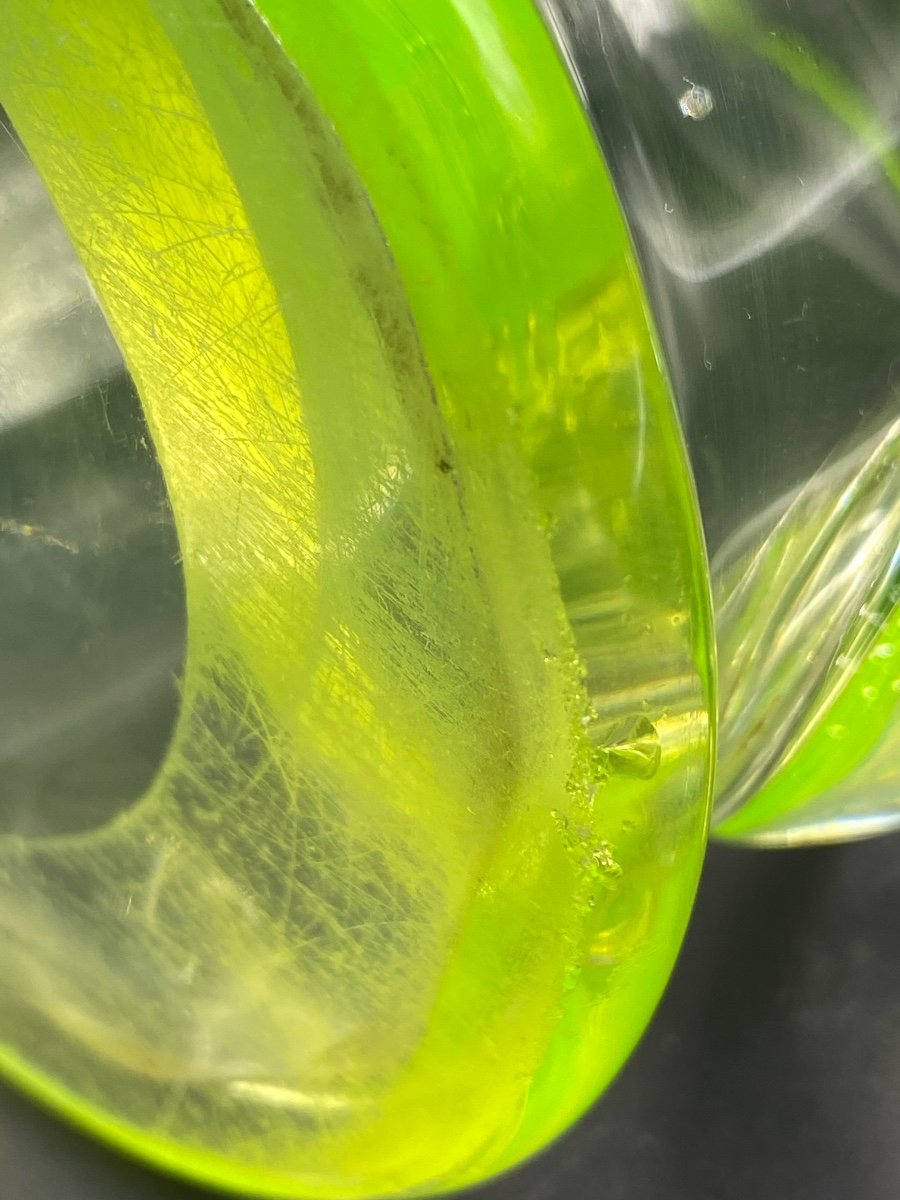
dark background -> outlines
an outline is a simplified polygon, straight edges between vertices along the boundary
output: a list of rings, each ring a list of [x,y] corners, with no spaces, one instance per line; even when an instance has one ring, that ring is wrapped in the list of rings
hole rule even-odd
[[[651,1030],[611,1091],[575,1129],[531,1164],[468,1195],[473,1200],[799,1200],[899,1200],[900,1183],[900,840],[894,836],[847,846],[773,852],[711,848],[694,920],[676,973]],[[200,1200],[211,1195],[150,1173],[89,1141],[8,1090],[0,1090],[0,1200]]]

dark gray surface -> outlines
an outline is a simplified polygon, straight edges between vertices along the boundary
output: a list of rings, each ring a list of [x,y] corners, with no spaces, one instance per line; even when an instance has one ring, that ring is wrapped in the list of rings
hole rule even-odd
[[[793,1200],[897,1200],[900,1183],[900,841],[897,836],[843,847],[769,853],[713,848],[682,960],[653,1027],[613,1089],[579,1126],[537,1160],[506,1178],[469,1194],[475,1200]],[[0,1090],[0,1200],[196,1200],[209,1195],[154,1175],[91,1143],[10,1092]]]

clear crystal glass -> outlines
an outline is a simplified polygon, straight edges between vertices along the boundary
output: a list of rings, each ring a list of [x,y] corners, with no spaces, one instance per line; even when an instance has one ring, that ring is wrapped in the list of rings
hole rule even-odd
[[[874,0],[853,0],[827,9],[816,0],[774,4],[761,0],[544,0],[543,5],[607,156],[637,247],[656,323],[678,400],[703,514],[717,627],[720,725],[714,827],[720,836],[777,845],[863,836],[893,828],[900,822],[900,362],[896,330],[900,312],[900,156],[897,149],[900,108],[895,84],[900,42],[900,9]]]

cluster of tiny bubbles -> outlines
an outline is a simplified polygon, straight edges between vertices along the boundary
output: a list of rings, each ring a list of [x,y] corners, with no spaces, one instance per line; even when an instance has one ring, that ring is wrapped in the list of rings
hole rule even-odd
[[[657,728],[645,713],[633,713],[615,718],[603,717],[592,705],[580,719],[590,746],[582,778],[574,780],[572,789],[587,798],[587,819],[592,810],[596,792],[616,776],[645,780],[651,779],[660,768],[661,750]],[[605,896],[611,903],[624,873],[617,846],[585,822],[553,808],[551,813],[567,852],[571,855],[581,881],[579,889],[579,906],[586,919],[601,904],[606,912]],[[570,993],[577,986],[586,960],[595,965],[606,965],[612,961],[607,948],[602,955],[572,942],[573,955],[563,978],[563,990]],[[623,835],[628,836],[635,826],[634,821],[622,821]],[[594,928],[590,944],[593,949],[597,933]],[[604,944],[610,939],[608,930]]]

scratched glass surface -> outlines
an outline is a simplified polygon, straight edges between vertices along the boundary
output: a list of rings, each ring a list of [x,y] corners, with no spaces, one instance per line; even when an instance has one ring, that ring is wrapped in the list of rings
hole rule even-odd
[[[710,553],[720,672],[720,732],[715,818],[720,834],[775,844],[863,836],[900,823],[900,573],[900,92],[900,6],[877,0],[824,4],[817,0],[546,0],[543,6],[591,113],[633,232],[682,415]]]
[[[710,621],[700,532],[675,413],[655,356],[625,229],[593,137],[539,14],[514,2],[267,4],[165,0],[13,0],[4,7],[0,95],[41,178],[9,135],[0,149],[3,218],[0,568],[5,601],[0,619],[0,1068],[62,1113],[134,1153],[203,1181],[271,1196],[367,1196],[449,1188],[477,1180],[531,1153],[577,1116],[618,1069],[659,999],[687,919],[702,855],[710,783]],[[46,195],[61,215],[86,273],[81,272]]]

